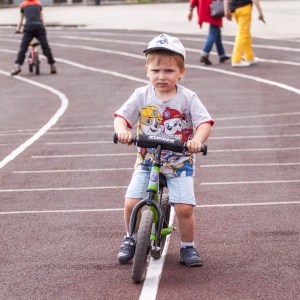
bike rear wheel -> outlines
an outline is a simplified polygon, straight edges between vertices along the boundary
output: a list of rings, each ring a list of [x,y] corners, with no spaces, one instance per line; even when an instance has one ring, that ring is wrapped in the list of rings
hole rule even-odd
[[[132,278],[135,283],[139,283],[144,280],[147,260],[147,257],[149,253],[150,247],[150,237],[153,219],[153,214],[150,210],[146,210],[142,213],[142,217],[140,223],[136,245],[135,255],[133,261],[132,274]]]
[[[38,51],[35,51],[34,53],[34,57],[35,73],[37,75],[39,75],[40,71],[40,66],[39,55]]]
[[[33,64],[31,55],[32,55],[30,51],[28,58],[28,62],[29,72],[32,73],[33,71]]]

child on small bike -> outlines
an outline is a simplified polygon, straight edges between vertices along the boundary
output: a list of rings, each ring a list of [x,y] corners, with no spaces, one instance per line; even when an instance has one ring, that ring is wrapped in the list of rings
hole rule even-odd
[[[132,134],[129,130],[137,123],[138,127],[138,134],[144,134],[186,141],[189,153],[185,155],[163,150],[162,155],[162,163],[161,172],[166,176],[170,203],[174,208],[177,217],[181,240],[180,255],[181,261],[188,266],[202,266],[203,262],[194,244],[195,229],[194,208],[196,204],[194,192],[194,181],[195,153],[200,152],[202,145],[209,136],[214,122],[204,106],[194,92],[178,84],[185,72],[185,61],[186,55],[185,48],[177,38],[162,34],[151,41],[144,52],[146,56],[146,69],[150,84],[146,86],[136,89],[129,99],[115,113],[114,128],[118,136],[118,142],[125,144],[130,144],[133,138]],[[142,199],[146,197],[150,171],[154,155],[152,149],[138,148],[137,158],[133,175],[125,196],[125,206],[124,217],[127,233],[123,239],[120,251],[117,258],[120,263],[126,263],[134,257],[136,240],[138,235],[137,227],[131,239],[128,232],[131,213],[135,205]]]
[[[48,44],[42,11],[42,6],[40,1],[36,0],[24,0],[20,5],[21,14],[20,19],[16,32],[20,33],[24,18],[25,16],[26,20],[23,32],[23,36],[17,58],[15,62],[15,66],[11,72],[11,75],[18,75],[21,71],[21,67],[24,62],[26,53],[30,43],[34,37],[37,38],[41,45],[44,54],[47,58],[50,66],[50,73],[53,74],[57,73],[55,65],[55,61],[53,57],[52,52]]]

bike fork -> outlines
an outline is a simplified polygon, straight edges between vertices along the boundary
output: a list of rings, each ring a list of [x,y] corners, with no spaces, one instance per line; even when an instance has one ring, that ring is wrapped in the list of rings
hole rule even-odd
[[[132,212],[130,219],[129,230],[129,234],[131,238],[133,236],[134,230],[136,226],[137,218],[138,213],[142,207],[148,204],[148,199],[143,199],[143,200],[136,204]],[[160,207],[156,201],[152,201],[151,206],[156,210],[158,219],[157,220],[157,225],[154,229],[156,239],[160,234],[162,230],[162,212]],[[154,225],[155,227],[155,222]]]

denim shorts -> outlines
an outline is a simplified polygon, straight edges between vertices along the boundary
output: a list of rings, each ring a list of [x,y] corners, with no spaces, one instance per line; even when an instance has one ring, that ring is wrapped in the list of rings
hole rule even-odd
[[[189,204],[195,206],[196,202],[194,194],[194,176],[187,176],[185,177],[173,177],[167,178],[168,191],[170,203],[173,204],[179,203],[184,204]],[[149,180],[150,171],[141,170],[137,168],[132,175],[132,178],[124,198],[147,198],[147,191]]]

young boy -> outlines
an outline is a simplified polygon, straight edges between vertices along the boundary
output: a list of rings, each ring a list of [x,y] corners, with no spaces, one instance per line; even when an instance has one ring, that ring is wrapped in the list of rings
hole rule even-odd
[[[146,86],[136,89],[132,95],[115,114],[114,128],[118,136],[118,141],[125,144],[132,142],[133,134],[126,128],[132,128],[134,124],[138,123],[138,134],[142,134],[169,137],[186,141],[190,153],[185,156],[165,150],[162,156],[163,165],[161,171],[167,178],[168,189],[170,202],[174,207],[178,222],[181,240],[180,259],[188,266],[202,266],[203,262],[194,245],[195,226],[194,209],[196,202],[194,194],[194,172],[195,160],[194,153],[200,152],[201,146],[208,137],[214,122],[205,108],[195,93],[178,84],[185,72],[185,61],[186,55],[184,47],[178,39],[164,33],[150,41],[145,51],[146,57],[146,69],[150,84]],[[118,257],[119,263],[126,263],[133,258],[135,250],[135,242],[137,238],[138,232],[134,233],[131,241],[128,234],[130,217],[133,207],[142,199],[146,197],[146,193],[153,155],[150,149],[137,148],[138,154],[133,175],[125,196],[125,206],[124,217],[127,233],[124,237]]]
[[[23,32],[24,32],[22,40],[15,64],[15,68],[11,71],[11,75],[18,75],[21,71],[21,67],[25,59],[26,52],[28,48],[29,44],[34,37],[36,37],[40,43],[44,54],[47,58],[50,65],[50,73],[53,74],[57,73],[55,65],[54,66],[55,61],[48,43],[46,35],[45,27],[43,19],[42,8],[41,2],[37,0],[24,0],[20,5],[21,12],[20,19],[16,32],[20,33],[24,18],[25,16],[26,20]]]

